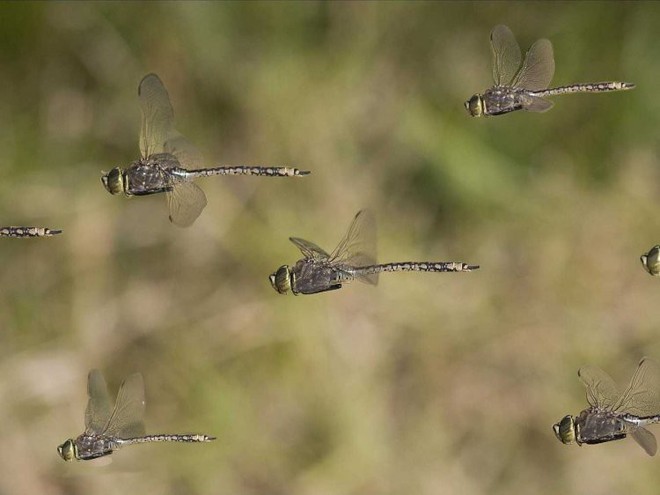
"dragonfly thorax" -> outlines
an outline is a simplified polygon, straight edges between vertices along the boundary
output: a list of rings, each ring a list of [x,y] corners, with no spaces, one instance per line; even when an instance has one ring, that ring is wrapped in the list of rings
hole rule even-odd
[[[106,190],[110,193],[114,195],[123,193],[125,190],[125,182],[124,173],[122,169],[118,167],[114,167],[110,172],[102,174],[101,180]]]
[[[78,457],[77,447],[72,439],[69,439],[61,445],[57,447],[58,453],[63,460],[68,462],[73,460]]]
[[[288,265],[283,265],[274,273],[269,276],[269,279],[272,286],[278,293],[282,294],[286,294],[295,284],[295,275]]]
[[[576,441],[576,428],[575,419],[572,415],[567,415],[559,422],[553,425],[553,430],[556,436],[562,443],[566,444],[570,444]]]
[[[464,103],[465,108],[469,112],[471,116],[476,117],[482,116],[484,112],[484,101],[482,95],[476,94]]]

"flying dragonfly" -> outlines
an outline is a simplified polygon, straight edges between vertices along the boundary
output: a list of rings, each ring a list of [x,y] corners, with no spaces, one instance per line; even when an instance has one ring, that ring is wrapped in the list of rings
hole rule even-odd
[[[101,180],[106,190],[114,195],[123,193],[128,196],[138,196],[162,193],[166,194],[170,220],[177,226],[186,227],[193,224],[207,204],[206,194],[192,181],[198,178],[214,175],[250,175],[272,177],[303,177],[311,172],[288,167],[254,166],[225,166],[209,168],[203,168],[203,159],[199,151],[184,137],[174,129],[174,113],[167,91],[159,77],[152,73],[144,77],[138,86],[138,95],[142,113],[142,123],[140,133],[140,145],[141,157],[126,168],[116,167],[109,172],[103,172]]]
[[[69,439],[57,448],[58,454],[66,461],[94,459],[112,454],[116,450],[127,445],[152,442],[185,442],[190,443],[209,442],[216,438],[202,434],[168,434],[146,435],[143,417],[145,408],[144,385],[142,375],[138,373],[129,376],[120,387],[114,409],[112,409],[106,383],[99,370],[91,370],[88,376],[88,402],[85,414],[85,431],[75,439]]]
[[[577,374],[587,389],[587,400],[590,406],[575,417],[568,415],[552,427],[557,438],[564,444],[597,444],[622,439],[630,435],[651,457],[657,453],[657,444],[655,436],[644,427],[660,422],[660,366],[656,361],[643,357],[625,392],[621,393],[612,378],[599,368],[591,366],[581,367]]]
[[[598,93],[633,89],[636,84],[624,82],[579,83],[547,89],[555,72],[555,65],[552,44],[548,39],[539,39],[530,48],[521,64],[522,57],[520,48],[511,30],[506,25],[498,25],[493,28],[490,37],[493,54],[493,75],[495,86],[487,90],[482,94],[475,94],[463,105],[473,117],[499,115],[518,110],[524,110],[532,112],[544,112],[552,108],[553,103],[545,98],[550,96],[573,93]]]
[[[641,255],[640,259],[645,269],[650,275],[655,276],[660,276],[660,245],[657,245],[652,248],[646,253]]]
[[[311,294],[340,289],[344,283],[357,280],[373,285],[377,285],[379,272],[411,271],[440,272],[467,272],[478,269],[479,265],[470,265],[460,262],[439,262],[435,261],[421,262],[410,261],[376,264],[376,228],[374,216],[369,210],[362,210],[357,213],[346,234],[332,253],[328,253],[312,242],[291,236],[290,241],[298,247],[304,256],[292,268],[285,264],[268,277],[272,286],[279,294],[285,294],[290,290],[294,295],[303,294]]]
[[[37,237],[48,237],[63,233],[62,230],[58,230],[41,227],[7,226],[9,227],[0,227],[0,237],[12,237],[16,238]]]

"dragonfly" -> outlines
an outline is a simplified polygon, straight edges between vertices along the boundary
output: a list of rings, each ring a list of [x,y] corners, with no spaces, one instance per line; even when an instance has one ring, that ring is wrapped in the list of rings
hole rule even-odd
[[[88,374],[88,402],[85,413],[85,431],[75,439],[69,439],[57,448],[58,454],[66,461],[94,459],[112,454],[116,450],[127,445],[152,442],[210,442],[216,438],[202,434],[168,434],[146,435],[143,417],[145,406],[144,380],[140,373],[130,375],[120,387],[114,409],[112,409],[106,383],[101,372],[95,369]]]
[[[641,255],[640,259],[645,269],[650,275],[655,276],[660,276],[660,245],[657,245],[652,248],[646,253]]]
[[[142,123],[140,131],[140,145],[141,157],[126,168],[116,167],[102,175],[101,180],[106,190],[113,195],[141,196],[159,193],[166,193],[170,221],[179,227],[187,227],[193,224],[207,204],[206,194],[193,182],[197,178],[215,175],[249,175],[273,177],[303,177],[311,172],[288,167],[254,166],[225,166],[209,168],[203,168],[204,161],[199,151],[174,128],[174,114],[168,93],[160,78],[152,73],[144,77],[138,86],[138,95],[142,113]]]
[[[612,378],[599,368],[592,366],[581,367],[577,375],[586,387],[587,400],[590,406],[575,417],[568,415],[552,427],[556,436],[563,444],[595,444],[623,439],[629,435],[652,457],[657,451],[656,437],[645,427],[660,422],[660,365],[652,359],[645,357],[640,362],[636,371],[624,392],[620,392]]]
[[[289,237],[290,241],[299,248],[305,258],[297,261],[293,268],[285,264],[268,277],[272,286],[279,294],[285,294],[290,290],[294,295],[303,294],[311,294],[340,289],[344,283],[356,280],[373,285],[378,284],[378,275],[382,272],[415,271],[436,272],[467,272],[478,269],[479,265],[470,265],[460,262],[439,262],[435,261],[421,262],[410,261],[376,264],[376,224],[372,213],[368,210],[361,210],[355,216],[347,232],[332,253],[327,252],[312,242],[296,237]]]
[[[62,233],[62,230],[51,229],[43,227],[35,227],[13,226],[8,226],[6,227],[0,227],[0,237],[12,237],[16,238],[37,237],[49,237]]]
[[[555,72],[555,65],[552,44],[548,39],[539,39],[530,48],[521,64],[521,50],[511,30],[506,25],[498,25],[493,28],[490,37],[493,54],[493,76],[495,85],[481,94],[476,94],[463,104],[472,117],[499,115],[518,110],[524,110],[532,112],[545,112],[555,104],[545,98],[550,96],[573,93],[598,93],[633,89],[636,84],[624,82],[616,82],[580,83],[547,89]]]

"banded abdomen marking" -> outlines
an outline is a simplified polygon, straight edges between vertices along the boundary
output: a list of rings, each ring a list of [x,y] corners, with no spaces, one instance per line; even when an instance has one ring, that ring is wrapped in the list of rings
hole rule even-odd
[[[247,175],[258,176],[281,177],[296,177],[308,175],[310,171],[303,171],[296,168],[286,167],[243,166],[227,166],[193,170],[186,171],[189,176],[196,177],[202,177],[214,175]]]
[[[460,262],[397,262],[391,263],[360,267],[354,269],[355,273],[361,273],[365,274],[386,272],[407,271],[442,272],[465,272],[478,269],[479,265],[470,265]]]
[[[202,434],[159,434],[155,435],[147,435],[145,436],[127,439],[123,439],[119,442],[121,446],[126,445],[153,442],[183,442],[190,443],[209,442],[215,440],[216,437],[209,436]]]
[[[534,91],[529,93],[537,96],[544,97],[562,94],[589,92],[606,92],[628,90],[635,88],[635,84],[624,82],[600,82],[598,83],[583,83],[557,87],[539,91]]]
[[[51,236],[62,233],[62,230],[52,230],[47,228],[33,227],[16,227],[11,226],[7,227],[0,227],[0,237],[40,237]]]

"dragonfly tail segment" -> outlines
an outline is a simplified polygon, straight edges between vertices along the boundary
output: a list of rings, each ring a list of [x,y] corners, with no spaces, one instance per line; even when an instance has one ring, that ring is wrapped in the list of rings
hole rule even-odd
[[[122,439],[121,445],[127,445],[154,442],[179,442],[192,443],[209,442],[217,439],[216,437],[200,434],[159,434],[155,435],[147,435],[145,436],[127,439]]]
[[[370,273],[392,272],[401,271],[414,271],[437,272],[468,272],[473,270],[480,269],[479,265],[470,265],[460,262],[399,262],[395,263],[391,263],[375,265],[360,268],[360,270]]]
[[[0,227],[0,237],[46,237],[61,234],[63,230],[52,230],[47,228],[33,227]]]
[[[227,166],[223,167],[217,167],[205,169],[191,170],[188,173],[193,176],[200,177],[215,175],[248,175],[257,176],[280,177],[299,177],[309,175],[309,171],[300,170],[296,168],[288,167],[245,166]]]
[[[607,92],[629,90],[634,89],[636,85],[632,83],[622,82],[602,82],[598,83],[584,83],[552,88],[537,92],[534,93],[543,97],[564,94],[588,92]]]

